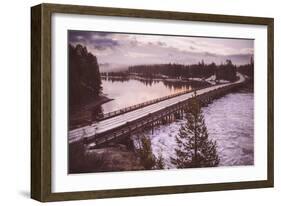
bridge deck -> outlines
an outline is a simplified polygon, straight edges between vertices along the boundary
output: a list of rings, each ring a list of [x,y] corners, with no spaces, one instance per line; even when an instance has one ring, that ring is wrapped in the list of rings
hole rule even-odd
[[[139,119],[149,114],[152,114],[160,110],[186,100],[192,98],[193,93],[187,93],[185,94],[150,105],[146,106],[142,108],[138,109],[104,120],[98,122],[91,125],[76,129],[68,132],[70,142],[78,140],[84,137],[90,137],[96,134],[99,134],[108,131],[126,124],[129,122]],[[197,95],[205,94],[211,91],[231,85],[237,84],[241,83],[245,81],[245,79],[242,75],[238,73],[239,78],[236,82],[217,85],[197,90]]]

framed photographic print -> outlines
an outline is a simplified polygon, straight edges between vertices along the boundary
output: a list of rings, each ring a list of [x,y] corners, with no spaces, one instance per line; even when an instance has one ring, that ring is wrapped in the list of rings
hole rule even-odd
[[[31,107],[32,113],[31,144],[31,197],[40,201],[52,201],[163,194],[273,187],[274,172],[273,165],[274,146],[273,141],[273,19],[269,18],[143,10],[50,4],[41,4],[31,8],[31,56],[32,90]]]

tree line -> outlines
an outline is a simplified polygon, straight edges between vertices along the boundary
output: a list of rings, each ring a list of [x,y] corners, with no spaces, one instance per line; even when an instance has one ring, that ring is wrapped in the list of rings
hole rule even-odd
[[[242,65],[237,68],[237,71],[243,74],[248,76],[252,81],[254,77],[254,62],[253,57],[251,57],[250,62],[249,64]]]
[[[245,70],[250,74],[253,69],[253,64],[249,64],[243,65],[238,67],[232,63],[232,61],[228,59],[225,63],[218,65],[214,63],[207,64],[202,61],[195,64],[190,65],[176,64],[175,63],[171,64],[164,64],[142,65],[130,66],[128,69],[129,73],[136,73],[144,77],[151,78],[157,77],[162,75],[175,78],[207,78],[215,74],[217,80],[222,80],[220,79],[231,81],[236,81],[236,72],[241,70]]]
[[[102,90],[102,80],[101,82],[99,67],[96,56],[95,56],[90,52],[88,52],[87,48],[79,44],[75,46],[69,44],[68,48],[69,56],[68,60],[69,66],[69,75],[68,79],[69,85],[69,102],[70,106],[80,104],[93,98],[97,97],[101,94]]]

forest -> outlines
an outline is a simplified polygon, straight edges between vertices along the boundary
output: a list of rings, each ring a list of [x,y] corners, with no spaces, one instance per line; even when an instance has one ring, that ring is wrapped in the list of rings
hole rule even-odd
[[[69,82],[69,104],[70,106],[82,104],[86,101],[92,100],[93,98],[97,97],[101,94],[102,90],[102,84],[100,76],[99,66],[96,57],[92,53],[88,52],[87,48],[79,44],[75,46],[69,44]]]
[[[236,81],[236,72],[238,71],[253,78],[253,71],[254,65],[251,57],[251,63],[244,65],[237,66],[233,64],[231,60],[226,60],[226,62],[219,65],[214,63],[208,64],[204,63],[204,59],[196,64],[187,65],[179,64],[162,64],[144,65],[130,66],[128,69],[129,73],[136,73],[141,76],[149,78],[153,78],[158,76],[164,76],[183,79],[194,78],[200,78],[204,79],[214,75],[216,76],[216,80],[221,80]]]

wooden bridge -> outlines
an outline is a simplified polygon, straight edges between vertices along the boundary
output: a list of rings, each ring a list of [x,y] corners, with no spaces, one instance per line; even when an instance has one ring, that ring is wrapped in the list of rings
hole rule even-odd
[[[119,141],[136,133],[144,129],[149,129],[153,132],[155,126],[163,123],[172,122],[176,118],[180,118],[183,116],[185,108],[194,96],[193,91],[188,93],[184,93],[180,95],[175,95],[170,98],[163,98],[163,101],[158,101],[153,104],[149,104],[144,106],[112,117],[81,128],[69,131],[69,142],[73,141],[82,140],[91,147],[99,147],[107,144],[113,141]],[[245,77],[238,72],[238,80],[235,82],[222,84],[196,90],[197,98],[203,103],[207,103],[211,101],[215,98],[217,98],[242,85],[245,81]]]

